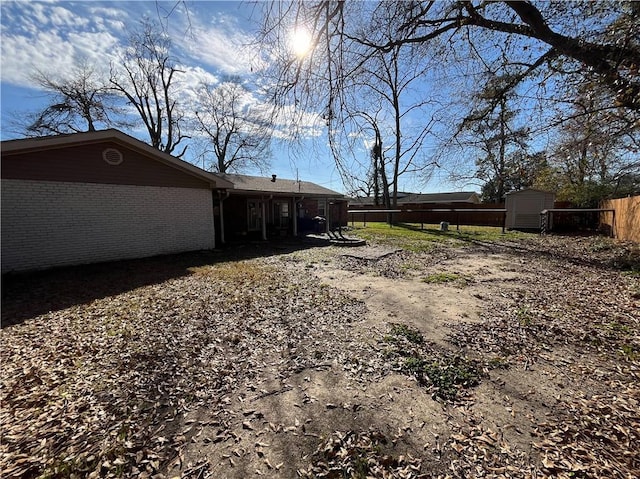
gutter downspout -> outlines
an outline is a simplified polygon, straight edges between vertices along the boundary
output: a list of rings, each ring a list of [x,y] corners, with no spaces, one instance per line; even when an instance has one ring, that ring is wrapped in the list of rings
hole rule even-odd
[[[211,223],[212,229],[212,249],[216,249],[216,237],[215,214],[215,194],[217,190],[215,183],[209,183],[210,192],[211,196],[211,215],[212,225]]]
[[[230,196],[230,192],[227,190],[225,190],[224,197],[220,190],[218,192],[219,200],[220,222],[221,244],[225,245],[225,236],[224,219],[223,202]]]
[[[327,198],[326,201],[326,219],[325,223],[326,233],[328,236],[330,232],[330,211],[331,207],[330,205],[332,204],[329,198]]]

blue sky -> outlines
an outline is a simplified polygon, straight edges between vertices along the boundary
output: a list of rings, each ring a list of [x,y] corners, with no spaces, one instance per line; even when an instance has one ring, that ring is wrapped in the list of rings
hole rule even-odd
[[[16,2],[2,1],[0,6],[1,22],[1,135],[3,140],[20,137],[11,127],[15,118],[43,107],[46,103],[47,97],[30,78],[37,71],[53,76],[69,71],[82,62],[107,69],[125,43],[128,31],[135,29],[144,16],[165,23],[171,36],[177,57],[183,71],[180,80],[187,89],[197,87],[202,81],[215,82],[222,76],[232,74],[250,78],[263,64],[256,48],[250,46],[253,32],[259,19],[260,7],[244,2],[180,2],[121,1],[103,2]],[[297,178],[312,181],[338,191],[344,191],[343,186],[321,132],[315,130],[315,140],[291,149],[283,142],[275,142],[269,173],[284,178]],[[446,181],[446,174],[436,172],[430,183],[425,185],[415,181],[406,181],[402,189],[416,191],[451,191],[457,188]],[[141,130],[126,132],[145,140],[145,133]],[[256,170],[248,174],[259,174]],[[467,185],[465,189],[475,189]]]

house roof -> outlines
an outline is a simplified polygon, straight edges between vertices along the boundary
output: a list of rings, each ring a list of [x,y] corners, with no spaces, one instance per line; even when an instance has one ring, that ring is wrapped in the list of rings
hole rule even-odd
[[[479,203],[479,198],[476,192],[457,192],[435,193],[420,194],[418,193],[405,193],[398,192],[398,204],[411,204],[420,203],[424,204],[431,203],[458,203],[462,202],[467,203]],[[369,197],[363,198],[355,198],[351,200],[352,204],[373,204],[374,202],[373,198]]]
[[[413,194],[408,195],[399,200],[399,203],[446,203],[469,202],[475,203],[480,201],[476,192],[447,192],[445,193]]]
[[[208,182],[213,187],[217,188],[232,189],[233,185],[218,175],[204,171],[196,166],[161,151],[147,144],[116,129],[108,129],[104,130],[33,138],[18,139],[2,141],[0,147],[3,156],[7,155],[46,150],[111,141],[139,152],[157,161]]]
[[[343,194],[337,192],[311,182],[278,178],[274,181],[269,177],[263,177],[233,174],[219,174],[219,176],[233,184],[234,187],[231,193],[262,193],[278,195],[313,196],[321,197],[344,198]]]

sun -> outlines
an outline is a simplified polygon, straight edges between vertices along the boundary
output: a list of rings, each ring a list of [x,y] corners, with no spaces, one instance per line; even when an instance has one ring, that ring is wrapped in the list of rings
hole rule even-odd
[[[297,57],[301,58],[307,55],[310,51],[312,47],[312,37],[309,31],[303,28],[299,27],[293,30],[292,30],[289,36],[289,48]]]

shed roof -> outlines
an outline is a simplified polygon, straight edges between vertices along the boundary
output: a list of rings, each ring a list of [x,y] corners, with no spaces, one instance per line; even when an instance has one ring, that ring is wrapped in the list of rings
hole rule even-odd
[[[406,196],[398,200],[399,203],[451,203],[464,202],[475,203],[479,202],[479,198],[476,192],[446,192],[444,193],[412,194]]]
[[[539,193],[550,194],[555,195],[555,193],[553,192],[538,189],[532,188],[524,188],[526,189],[518,190],[513,190],[506,193],[505,196],[517,194],[528,193],[532,192]]]
[[[337,192],[308,181],[304,181],[276,178],[275,182],[272,178],[234,174],[219,174],[219,176],[232,183],[234,187],[231,193],[263,193],[281,195],[315,196],[320,197],[345,198],[343,194]]]
[[[219,175],[207,172],[192,164],[161,151],[147,144],[116,129],[108,129],[104,130],[42,137],[7,140],[1,142],[0,149],[2,156],[22,153],[64,148],[72,146],[86,145],[108,141],[114,142],[137,151],[148,157],[210,183],[213,187],[230,189],[234,186]]]

